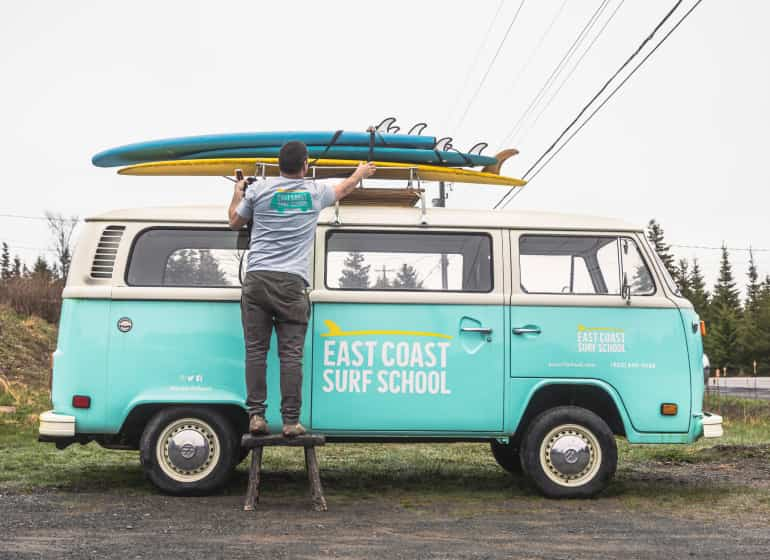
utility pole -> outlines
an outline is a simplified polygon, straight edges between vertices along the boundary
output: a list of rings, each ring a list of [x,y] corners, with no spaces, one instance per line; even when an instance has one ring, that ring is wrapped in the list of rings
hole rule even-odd
[[[442,290],[448,290],[448,259],[446,254],[442,253],[440,257],[441,277],[441,282]],[[446,207],[446,186],[444,181],[439,181],[439,191],[438,198],[433,199],[434,207]]]

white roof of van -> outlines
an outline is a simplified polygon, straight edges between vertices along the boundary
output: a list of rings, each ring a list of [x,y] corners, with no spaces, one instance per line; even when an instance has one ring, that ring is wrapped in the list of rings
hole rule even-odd
[[[453,227],[515,228],[530,229],[563,229],[625,231],[642,231],[643,228],[617,219],[547,212],[504,210],[470,210],[439,208],[427,208],[427,223],[434,226]],[[217,224],[227,223],[227,209],[225,205],[212,206],[181,206],[115,210],[91,217],[85,221],[118,222],[208,223]],[[342,205],[340,209],[340,220],[342,224],[379,226],[384,225],[411,226],[420,225],[420,208],[357,206]],[[334,208],[327,208],[320,214],[319,223],[326,224],[334,223]]]

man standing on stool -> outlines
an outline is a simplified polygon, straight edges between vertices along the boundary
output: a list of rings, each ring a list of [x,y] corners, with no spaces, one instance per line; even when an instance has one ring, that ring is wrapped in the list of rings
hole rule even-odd
[[[301,401],[303,348],[310,310],[306,289],[309,284],[309,263],[319,212],[349,194],[361,179],[371,176],[376,169],[373,163],[361,163],[352,175],[335,186],[305,179],[308,169],[308,154],[304,142],[292,141],[282,146],[279,155],[280,177],[264,179],[247,186],[245,179],[237,181],[228,211],[230,228],[238,230],[253,220],[247,270],[242,289],[241,306],[246,353],[245,372],[247,391],[246,404],[250,418],[249,431],[253,434],[268,434],[268,427],[265,420],[266,398],[266,359],[274,325],[276,331],[280,364],[281,409],[284,436],[292,437],[304,434],[306,429],[299,423]]]

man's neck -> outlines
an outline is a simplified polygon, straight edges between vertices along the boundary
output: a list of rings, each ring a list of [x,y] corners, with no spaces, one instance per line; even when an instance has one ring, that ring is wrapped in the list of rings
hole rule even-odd
[[[294,174],[289,174],[281,173],[280,177],[288,179],[304,179],[304,174],[300,173]]]

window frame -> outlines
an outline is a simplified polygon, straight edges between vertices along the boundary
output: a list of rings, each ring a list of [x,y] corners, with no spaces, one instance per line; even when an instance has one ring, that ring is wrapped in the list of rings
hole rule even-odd
[[[633,235],[627,232],[618,233],[606,232],[570,232],[566,231],[557,233],[532,231],[521,231],[511,245],[512,250],[516,250],[518,270],[518,280],[520,293],[524,295],[541,296],[592,297],[596,296],[622,298],[622,293],[586,293],[527,291],[522,282],[522,254],[520,249],[522,239],[526,237],[561,237],[602,238],[613,239],[616,248],[617,260],[617,275],[618,285],[622,292],[624,264],[621,246],[621,240],[625,238],[633,241],[641,259],[646,267],[655,290],[648,294],[634,294],[633,297],[649,297],[658,295],[658,285],[651,267],[646,256]],[[571,263],[571,275],[574,269]],[[574,260],[574,255],[569,256]]]
[[[369,293],[386,294],[417,294],[421,293],[444,294],[483,295],[495,292],[495,257],[494,252],[495,248],[493,236],[489,232],[483,231],[453,231],[433,229],[425,230],[414,230],[397,228],[377,229],[366,228],[368,229],[329,229],[325,232],[323,250],[323,289],[333,292]],[[367,233],[388,235],[392,234],[425,235],[467,236],[486,237],[489,243],[489,276],[490,284],[488,290],[480,290],[404,289],[353,288],[341,288],[331,287],[328,282],[328,271],[329,239],[334,233],[359,234],[367,234]]]
[[[249,246],[248,245],[248,235],[246,229],[233,230],[226,227],[207,226],[203,227],[181,226],[170,226],[160,225],[143,228],[137,232],[132,238],[123,273],[123,281],[126,287],[139,289],[146,288],[159,288],[171,290],[206,289],[231,290],[236,289],[240,290],[242,286],[240,275],[240,270],[243,265],[243,259],[248,257]],[[158,230],[165,231],[215,232],[227,232],[237,235],[236,244],[240,242],[242,238],[246,238],[246,246],[243,250],[243,254],[239,266],[239,271],[238,284],[225,286],[219,285],[183,285],[145,284],[136,284],[129,282],[129,275],[136,247],[142,237],[147,233]],[[166,259],[173,253],[167,254]]]
[[[642,248],[634,237],[629,234],[618,235],[618,247],[620,263],[621,286],[623,282],[624,265],[623,254],[621,247],[621,243],[624,238],[632,242],[633,242],[639,256],[647,271],[649,278],[653,285],[653,289],[650,293],[644,294],[630,294],[631,297],[649,297],[657,295],[658,291],[658,285],[655,278],[654,269],[650,265]]]

